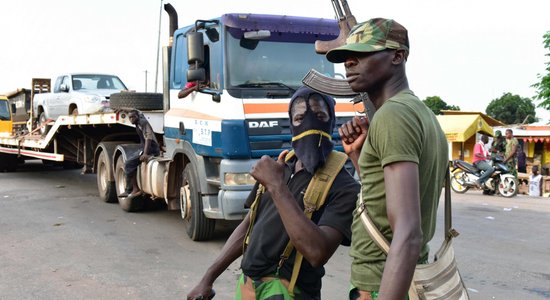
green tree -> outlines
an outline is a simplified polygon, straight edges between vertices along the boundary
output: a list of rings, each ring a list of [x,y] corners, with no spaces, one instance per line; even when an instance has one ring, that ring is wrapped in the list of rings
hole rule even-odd
[[[486,109],[486,114],[506,124],[518,124],[523,122],[527,117],[527,123],[532,123],[538,120],[536,118],[535,106],[530,98],[523,98],[518,95],[513,95],[510,93],[505,93],[499,98],[492,100]]]
[[[534,98],[538,100],[542,100],[543,101],[537,105],[550,111],[550,61],[546,63],[546,70],[547,74],[545,75],[538,74],[539,79],[540,77],[540,82],[536,83],[532,86],[536,88],[538,93]],[[544,42],[543,40],[544,47],[550,51],[550,31],[548,31],[543,35]],[[550,52],[544,55],[550,57]]]
[[[452,105],[449,105],[438,96],[431,96],[422,101],[424,102],[423,103],[433,111],[435,115],[440,115],[442,110],[460,110],[460,107]]]

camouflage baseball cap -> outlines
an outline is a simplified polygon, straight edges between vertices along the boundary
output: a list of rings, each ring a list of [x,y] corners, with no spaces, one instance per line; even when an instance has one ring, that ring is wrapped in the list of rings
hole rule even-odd
[[[327,52],[326,56],[328,60],[334,63],[341,63],[354,52],[375,52],[387,49],[402,49],[409,50],[409,42],[406,28],[395,21],[391,19],[375,18],[354,26],[347,37],[345,45],[335,48]]]

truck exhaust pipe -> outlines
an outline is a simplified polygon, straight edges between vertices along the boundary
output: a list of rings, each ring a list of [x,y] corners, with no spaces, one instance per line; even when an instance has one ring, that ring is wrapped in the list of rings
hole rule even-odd
[[[173,37],[174,33],[178,28],[178,15],[176,11],[173,6],[169,3],[164,4],[164,10],[168,13],[169,17],[169,47],[171,47],[173,43]]]

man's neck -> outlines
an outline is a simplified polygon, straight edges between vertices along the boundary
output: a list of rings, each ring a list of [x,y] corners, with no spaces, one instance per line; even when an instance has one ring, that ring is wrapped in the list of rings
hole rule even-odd
[[[377,110],[389,99],[396,95],[400,92],[409,88],[407,78],[403,76],[395,79],[396,80],[391,80],[383,87],[378,92],[368,93],[369,97]]]

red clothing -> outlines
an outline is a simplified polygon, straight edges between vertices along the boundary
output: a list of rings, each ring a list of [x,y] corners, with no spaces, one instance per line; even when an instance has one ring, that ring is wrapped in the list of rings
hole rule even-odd
[[[474,152],[473,163],[475,163],[478,161],[485,160],[484,158],[480,158],[475,154],[479,154],[485,157],[489,156],[488,155],[488,151],[485,149],[484,144],[484,143],[480,141],[481,142],[476,143],[474,147]]]

